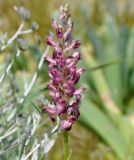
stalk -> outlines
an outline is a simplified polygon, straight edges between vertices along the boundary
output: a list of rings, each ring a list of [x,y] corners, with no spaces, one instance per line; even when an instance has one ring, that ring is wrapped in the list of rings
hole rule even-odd
[[[64,132],[63,135],[64,140],[63,143],[64,147],[63,145],[63,160],[67,160],[69,156],[69,152],[68,141],[68,132]]]

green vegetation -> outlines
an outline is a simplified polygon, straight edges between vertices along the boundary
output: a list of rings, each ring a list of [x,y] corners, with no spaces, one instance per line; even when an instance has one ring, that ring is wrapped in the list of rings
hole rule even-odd
[[[73,19],[75,19],[74,23],[75,27],[75,37],[81,40],[82,44],[81,55],[82,53],[82,60],[79,66],[84,66],[87,70],[83,76],[80,83],[87,88],[80,106],[81,114],[81,118],[69,133],[69,144],[71,151],[70,160],[133,160],[134,158],[134,77],[134,34],[133,17],[134,13],[132,1],[118,0],[119,1],[109,0],[84,0],[75,0],[70,2],[70,8]],[[45,45],[46,37],[52,29],[50,24],[52,16],[57,16],[57,11],[59,7],[65,1],[31,0],[33,1],[1,0],[0,3],[0,89],[0,160],[31,160],[41,160],[45,159],[52,160],[58,160],[62,159],[62,136],[56,132],[51,133],[53,128],[46,113],[42,112],[42,103],[49,97],[47,91],[48,76],[47,75],[47,64],[42,62],[44,55],[51,53],[49,48]],[[23,6],[31,12],[31,18],[24,22],[21,16],[21,20],[12,6]],[[13,36],[20,25],[21,33],[14,40],[11,44],[7,45],[8,40]],[[39,25],[39,27],[33,23],[35,20]],[[22,31],[28,31],[28,34],[26,34]],[[5,32],[8,33],[7,38]]]

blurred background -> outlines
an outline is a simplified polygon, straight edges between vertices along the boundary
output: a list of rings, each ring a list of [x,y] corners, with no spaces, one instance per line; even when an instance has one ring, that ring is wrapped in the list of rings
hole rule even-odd
[[[51,17],[58,16],[59,7],[67,2],[70,4],[70,11],[74,24],[74,39],[81,39],[82,45],[81,50],[82,60],[79,65],[84,66],[87,70],[79,83],[87,88],[80,107],[81,113],[81,118],[69,133],[69,144],[71,151],[71,160],[134,160],[134,69],[134,0],[75,0],[71,1],[57,0],[0,0],[0,36],[4,35],[7,31],[8,40],[16,32],[22,22],[14,9],[14,6],[23,6],[31,12],[31,18],[25,23],[24,30],[31,29],[31,24],[35,21],[39,26],[38,30],[29,34],[23,35],[20,38],[28,40],[28,47],[26,50],[20,47],[17,40],[5,50],[0,52],[0,160],[13,160],[19,158],[25,158],[35,160],[58,160],[62,159],[62,137],[61,133],[48,136],[53,127],[49,121],[47,114],[41,112],[40,107],[44,99],[49,98],[46,86],[49,80],[47,73],[47,64],[44,63],[40,69],[37,67],[46,47],[46,37],[53,31],[51,25]],[[47,141],[32,153],[33,148],[42,141],[47,134]],[[18,58],[16,54],[17,47],[21,48],[22,53]],[[28,87],[33,79],[34,83],[27,92]],[[47,52],[51,55],[51,49]],[[35,76],[35,82],[33,76]]]

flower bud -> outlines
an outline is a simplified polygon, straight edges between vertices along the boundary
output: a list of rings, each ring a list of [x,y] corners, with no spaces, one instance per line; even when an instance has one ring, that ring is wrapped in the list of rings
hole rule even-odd
[[[53,47],[58,47],[58,44],[55,42],[54,41],[52,37],[47,37],[47,44]]]
[[[56,29],[56,33],[58,38],[62,38],[63,36],[63,31],[61,25],[58,24],[55,19],[52,19],[52,26]]]
[[[56,61],[53,59],[47,56],[44,58],[44,59],[48,61],[50,63],[54,65],[56,65]]]
[[[18,46],[21,51],[23,51],[27,50],[29,46],[28,45],[28,40],[22,39],[23,38],[18,38],[17,43],[18,41]]]
[[[67,46],[64,51],[65,52],[69,52],[67,51],[74,49],[72,50],[79,48],[81,44],[79,40],[73,40],[71,44],[72,45]]]
[[[38,29],[39,27],[39,25],[35,22],[33,22],[31,26],[31,29],[34,31]]]
[[[26,8],[22,7],[17,7],[15,6],[14,8],[16,11],[20,16],[23,20],[27,20],[30,19],[31,15],[30,10],[29,12]]]
[[[76,49],[80,47],[81,43],[79,40],[75,40],[77,41],[73,41],[72,45],[74,50],[75,49]]]

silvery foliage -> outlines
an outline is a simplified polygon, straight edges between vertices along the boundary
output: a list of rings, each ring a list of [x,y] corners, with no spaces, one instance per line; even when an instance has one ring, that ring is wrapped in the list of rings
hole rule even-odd
[[[26,50],[29,50],[29,44],[28,40],[24,38],[26,34],[30,34],[34,31],[38,29],[38,24],[33,21],[29,29],[24,29],[25,25],[30,18],[31,14],[28,10],[23,7],[16,7],[15,5],[14,9],[19,15],[21,22],[19,27],[17,31],[9,39],[6,33],[0,35],[0,54],[7,58],[7,52],[11,52],[8,57],[8,62],[7,60],[0,65],[0,158],[5,159],[26,160],[32,157],[32,160],[36,160],[43,156],[47,154],[54,144],[56,135],[54,134],[49,135],[49,133],[47,132],[40,133],[43,139],[39,138],[38,132],[42,126],[46,125],[47,121],[42,120],[41,114],[35,109],[32,110],[32,112],[26,111],[28,112],[22,111],[23,107],[27,106],[33,108],[32,104],[28,98],[32,93],[31,90],[36,86],[38,75],[38,73],[42,67],[44,59],[47,53],[49,48],[47,47],[43,53],[37,65],[37,69],[31,78],[27,79],[26,75],[24,75],[24,81],[22,77],[18,77],[19,81],[18,84],[16,80],[12,71],[13,67],[18,60],[23,55]],[[16,53],[14,55],[11,49],[14,49]],[[24,87],[26,82],[28,82],[26,87]]]

